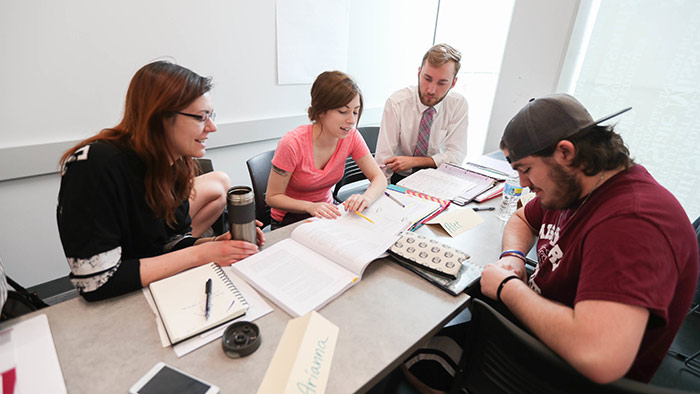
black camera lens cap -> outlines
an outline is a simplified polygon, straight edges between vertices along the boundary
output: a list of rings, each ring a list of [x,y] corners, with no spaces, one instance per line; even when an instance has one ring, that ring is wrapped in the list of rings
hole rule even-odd
[[[222,347],[227,356],[234,358],[241,358],[249,355],[259,348],[261,341],[260,331],[257,325],[251,322],[241,321],[229,325],[224,332],[222,338]]]

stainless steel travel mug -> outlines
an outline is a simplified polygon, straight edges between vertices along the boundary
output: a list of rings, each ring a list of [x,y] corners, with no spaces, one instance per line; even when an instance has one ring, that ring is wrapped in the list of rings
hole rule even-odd
[[[256,244],[255,206],[254,198],[254,194],[250,187],[244,186],[234,186],[228,190],[227,196],[228,218],[229,228],[233,240],[241,240]]]

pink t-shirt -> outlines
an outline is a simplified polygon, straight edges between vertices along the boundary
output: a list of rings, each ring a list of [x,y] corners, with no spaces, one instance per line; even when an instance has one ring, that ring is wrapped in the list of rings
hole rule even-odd
[[[339,140],[335,151],[324,168],[319,169],[315,167],[313,152],[313,131],[312,124],[300,126],[284,135],[278,144],[272,161],[273,165],[281,169],[292,173],[285,194],[290,197],[295,199],[314,202],[332,202],[332,188],[343,176],[346,158],[350,156],[356,161],[370,153],[365,141],[356,129],[352,130],[346,138]],[[281,222],[287,211],[272,208],[271,215],[273,219]]]

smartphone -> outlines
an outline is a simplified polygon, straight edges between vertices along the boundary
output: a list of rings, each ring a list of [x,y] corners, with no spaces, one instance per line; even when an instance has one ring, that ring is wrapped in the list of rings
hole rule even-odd
[[[219,388],[194,376],[177,369],[160,361],[137,382],[130,388],[129,393],[134,394],[214,394],[219,393]]]

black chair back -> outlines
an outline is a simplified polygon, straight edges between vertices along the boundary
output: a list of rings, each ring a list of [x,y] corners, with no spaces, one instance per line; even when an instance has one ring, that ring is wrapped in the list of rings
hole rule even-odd
[[[261,153],[247,160],[246,163],[252,184],[254,195],[256,214],[256,219],[263,223],[263,228],[271,223],[270,208],[266,203],[265,198],[268,181],[272,164],[271,163],[275,150],[265,152]]]
[[[478,299],[473,299],[471,335],[466,344],[452,393],[467,392],[471,394],[492,393],[565,393],[569,394],[584,393],[684,393],[680,391],[650,385],[624,378],[607,385],[600,385],[588,379],[577,371],[540,341],[503,316],[490,306]]]
[[[343,202],[345,198],[350,197],[340,194],[339,193],[341,188],[346,185],[366,179],[366,177],[351,157],[347,157],[345,163],[344,175],[335,186],[333,193],[334,199],[339,203]],[[378,139],[379,127],[373,126],[368,127],[362,127],[358,128],[358,132],[361,134],[367,145],[373,157],[375,156],[377,140]]]
[[[700,276],[698,280],[698,286],[697,284],[696,290],[692,303],[693,305],[697,305],[700,304]],[[700,249],[700,217],[699,217],[693,222],[693,226],[696,232],[697,239],[699,247]]]

